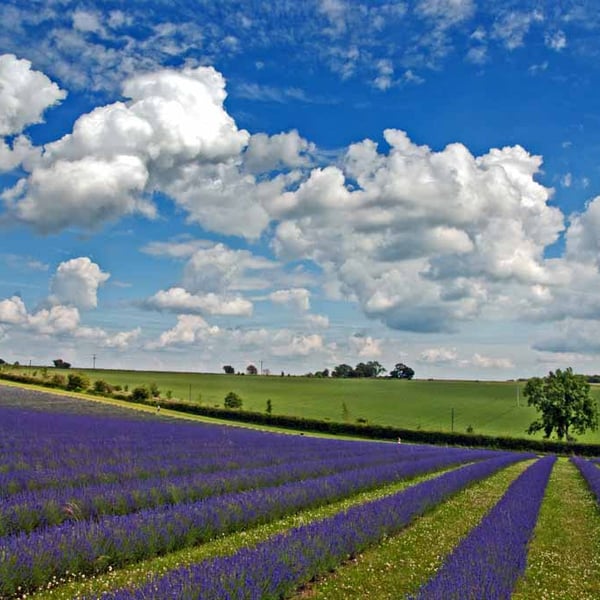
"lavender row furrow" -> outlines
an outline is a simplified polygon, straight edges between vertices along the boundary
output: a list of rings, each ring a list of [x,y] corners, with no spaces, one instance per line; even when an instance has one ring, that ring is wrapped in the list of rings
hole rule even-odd
[[[253,547],[245,548],[230,556],[211,559],[192,566],[176,569],[164,576],[155,578],[141,588],[131,590],[127,589],[104,593],[93,597],[105,600],[161,600],[165,598],[175,598],[187,600],[212,600],[216,598],[235,600],[277,599],[285,596],[316,576],[336,567],[344,560],[379,542],[384,537],[397,533],[415,518],[475,481],[480,480],[511,464],[524,459],[524,455],[505,454],[499,457],[462,467],[416,485],[394,495],[352,507],[346,511],[275,536]]]
[[[600,504],[600,469],[598,465],[590,461],[574,456],[571,459],[572,463],[576,466],[586,481],[589,487],[595,496],[598,503]]]
[[[386,455],[377,453],[371,456],[348,457],[325,460],[305,460],[263,467],[206,473],[197,473],[175,477],[164,477],[71,488],[53,488],[13,495],[0,504],[0,537],[24,531],[30,532],[37,528],[57,525],[66,521],[97,519],[102,515],[117,514],[128,514],[142,509],[183,502],[189,502],[209,497],[242,490],[274,485],[386,463],[398,464],[403,461],[417,459],[396,452],[394,447],[389,447]],[[441,451],[424,449],[417,460],[422,460]]]
[[[490,457],[490,451],[464,450],[444,453],[427,459],[373,467],[272,487],[209,498],[198,502],[143,510],[130,515],[104,517],[97,521],[68,523],[32,532],[3,538],[0,543],[0,594],[14,594],[18,588],[27,589],[44,585],[53,577],[69,572],[91,573],[168,552],[211,539],[221,534],[231,532],[277,519],[296,511],[325,504],[367,489],[405,478],[466,462]],[[395,446],[389,445],[390,452]]]
[[[411,600],[474,600],[484,598],[488,600],[509,600],[518,579],[526,569],[528,544],[535,526],[549,477],[557,457],[549,456],[537,461],[514,481],[500,500],[471,532],[464,538],[447,558],[434,577],[421,588]]]
[[[387,452],[386,443],[356,444],[340,441],[334,442],[229,428],[221,428],[199,424],[154,422],[72,415],[50,415],[0,407],[0,444],[9,460],[0,466],[0,499],[18,493],[50,487],[74,486],[111,482],[123,482],[131,479],[178,475],[200,471],[213,471],[290,462],[300,455],[306,460],[313,456],[316,461],[325,453],[332,457],[357,456]],[[412,454],[408,446],[403,453]],[[187,448],[183,457],[181,447]]]

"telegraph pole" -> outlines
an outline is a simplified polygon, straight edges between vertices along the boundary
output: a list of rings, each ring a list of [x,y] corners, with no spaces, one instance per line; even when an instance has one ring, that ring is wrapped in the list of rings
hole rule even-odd
[[[95,371],[96,365],[96,361],[97,355],[95,354],[92,355],[93,363],[93,368]]]
[[[454,432],[454,408],[452,408],[451,411],[451,432]]]

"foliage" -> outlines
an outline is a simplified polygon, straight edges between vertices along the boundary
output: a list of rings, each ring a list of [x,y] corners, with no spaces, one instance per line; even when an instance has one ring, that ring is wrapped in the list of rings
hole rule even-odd
[[[271,399],[267,399],[266,408],[266,413],[269,415],[273,414],[272,413],[272,403]]]
[[[392,371],[390,371],[389,376],[390,378],[401,379],[406,379],[411,380],[414,376],[415,373],[413,369],[403,363],[397,363]]]
[[[234,374],[235,372],[235,370],[233,366],[229,365],[224,365],[223,368],[225,374]]]
[[[371,378],[376,377],[385,372],[385,368],[377,361],[369,361],[366,363],[361,362],[356,365],[353,376],[360,378],[362,377],[367,378]]]
[[[147,401],[150,397],[150,390],[145,386],[139,386],[134,388],[131,392],[131,399],[135,401]]]
[[[62,359],[55,359],[54,361],[53,359],[54,366],[57,368],[69,369],[71,367],[71,363],[66,362]]]
[[[246,373],[249,375],[257,375],[258,373],[258,371],[255,365],[251,364],[249,364],[246,369]]]
[[[89,378],[85,375],[81,373],[69,373],[67,380],[66,389],[72,391],[82,391],[88,388],[90,384]]]
[[[160,396],[160,391],[158,386],[155,382],[151,382],[149,386],[149,389],[151,396],[155,398]]]
[[[335,378],[348,378],[353,376],[354,369],[350,365],[346,364],[340,364],[335,367],[331,375]]]
[[[549,438],[555,430],[558,440],[572,440],[570,429],[581,435],[588,429],[597,430],[598,422],[595,402],[590,395],[590,386],[583,375],[574,374],[570,367],[563,371],[559,369],[543,378],[535,377],[529,380],[524,389],[524,394],[528,400],[528,405],[533,406],[541,413],[540,417],[530,424],[526,432],[530,434],[543,430],[545,438]]]
[[[59,374],[55,374],[51,379],[51,383],[56,387],[64,387],[66,384],[66,379],[63,375]]]
[[[224,405],[226,408],[237,409],[242,408],[243,402],[240,396],[234,392],[229,392],[225,397],[224,401]]]
[[[113,389],[112,386],[105,381],[103,380],[96,380],[93,385],[93,388],[94,392],[102,394],[107,393],[112,393]]]

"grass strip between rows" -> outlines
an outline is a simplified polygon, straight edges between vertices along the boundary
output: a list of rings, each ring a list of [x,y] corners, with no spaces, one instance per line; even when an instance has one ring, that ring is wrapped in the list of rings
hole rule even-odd
[[[511,482],[533,462],[528,461],[512,465],[488,478],[462,490],[456,495],[416,520],[412,525],[397,535],[386,538],[377,546],[367,550],[359,556],[343,565],[334,573],[311,584],[297,594],[295,598],[305,600],[346,600],[352,597],[377,600],[395,600],[416,591],[423,582],[430,578],[457,544],[483,517],[502,496]]]
[[[520,600],[596,600],[600,597],[600,513],[595,499],[578,470],[566,459],[559,459],[548,487],[530,547],[526,574],[516,588],[513,598]]]
[[[87,577],[74,574],[66,578],[55,578],[48,587],[33,594],[27,594],[29,600],[73,600],[84,596],[122,587],[133,587],[141,585],[151,577],[162,575],[176,568],[188,566],[213,557],[230,555],[241,549],[261,542],[272,536],[317,520],[332,516],[351,507],[395,494],[409,487],[454,470],[459,467],[452,467],[390,484],[376,489],[360,493],[336,502],[320,507],[299,512],[276,521],[224,536],[210,542],[137,563],[123,569],[112,569],[108,572],[97,576]]]

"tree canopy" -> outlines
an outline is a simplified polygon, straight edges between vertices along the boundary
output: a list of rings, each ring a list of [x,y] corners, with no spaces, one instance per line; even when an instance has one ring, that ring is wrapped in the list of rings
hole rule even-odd
[[[545,438],[549,438],[555,430],[558,439],[572,440],[571,431],[582,434],[588,429],[596,430],[598,426],[597,409],[594,399],[590,395],[590,386],[584,375],[575,375],[570,367],[563,371],[557,368],[556,372],[551,372],[544,378],[535,377],[527,381],[524,392],[529,405],[535,407],[541,414],[528,428],[527,433],[531,434],[543,430]]]
[[[415,372],[412,368],[408,366],[403,363],[397,363],[394,368],[389,374],[390,378],[405,379],[411,380],[414,376]]]

